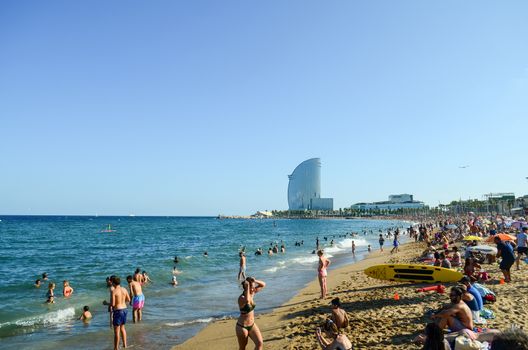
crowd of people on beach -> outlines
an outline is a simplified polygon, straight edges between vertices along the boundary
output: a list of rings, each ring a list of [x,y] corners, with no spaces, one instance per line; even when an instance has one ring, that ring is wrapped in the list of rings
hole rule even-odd
[[[472,344],[479,344],[483,350],[488,343],[491,349],[528,349],[528,337],[520,330],[506,332],[490,329],[483,330],[482,326],[486,324],[486,318],[493,317],[493,312],[484,306],[495,301],[498,296],[485,285],[493,278],[485,268],[486,264],[498,263],[502,274],[499,284],[512,282],[511,269],[515,264],[518,271],[521,261],[528,257],[528,224],[522,217],[516,220],[500,217],[478,217],[473,214],[468,216],[445,217],[422,220],[419,224],[412,225],[405,229],[394,227],[385,231],[379,230],[379,252],[384,253],[385,240],[392,240],[391,255],[398,255],[401,236],[406,234],[409,240],[425,245],[425,250],[414,259],[416,264],[427,264],[447,269],[454,269],[463,273],[463,278],[449,289],[449,302],[439,309],[429,311],[430,323],[426,324],[423,332],[413,340],[422,344],[425,350],[440,349],[444,350],[457,349],[455,343],[463,341]],[[114,333],[114,349],[118,349],[120,342],[127,347],[126,321],[128,305],[132,306],[132,319],[134,323],[142,321],[145,299],[143,289],[152,282],[146,271],[137,268],[134,273],[126,278],[128,288],[123,287],[118,276],[107,277],[106,282],[110,298],[102,303],[108,306],[109,321]],[[266,287],[266,282],[247,275],[247,259],[244,245],[238,251],[239,263],[238,278],[242,291],[237,300],[240,313],[235,326],[239,349],[245,349],[250,339],[258,350],[265,348],[262,334],[255,320],[255,295]],[[348,312],[343,308],[340,298],[333,297],[330,304],[329,315],[314,331],[317,341],[323,349],[352,349],[352,342],[345,333],[350,324]],[[324,246],[333,246],[335,236],[325,237],[321,240],[317,236],[313,253],[318,256],[317,271],[321,300],[328,298],[327,278],[331,261],[325,255]],[[37,289],[47,282],[46,304],[55,304],[55,283],[50,281],[47,272],[34,282]],[[271,242],[267,252],[268,256],[287,253],[285,242]],[[72,298],[75,291],[68,280],[63,280],[63,298]],[[182,272],[178,269],[179,259],[176,255],[170,285],[178,286],[176,277]],[[89,305],[84,305],[79,319],[87,322],[93,317]],[[503,347],[512,342],[527,344],[527,347]],[[347,232],[337,237],[358,237],[361,233]],[[356,243],[352,239],[351,246],[352,257],[356,254]],[[264,255],[264,251],[259,246],[254,255]],[[294,242],[296,247],[304,246],[304,240]],[[372,230],[363,229],[363,235],[374,234]],[[481,244],[482,241],[493,243],[495,247]],[[368,244],[367,253],[373,249]],[[209,256],[205,250],[204,257]],[[512,225],[512,221],[520,224]]]
[[[522,218],[521,225],[513,226],[507,224],[509,219],[498,217],[482,218],[472,214],[467,217],[444,217],[439,220],[426,220],[403,231],[397,229],[379,233],[379,248],[382,253],[386,237],[393,240],[391,254],[398,254],[401,234],[406,233],[411,241],[422,242],[426,247],[423,253],[415,258],[416,263],[427,264],[447,269],[458,269],[463,275],[459,282],[449,289],[449,302],[439,309],[427,311],[430,322],[424,326],[424,332],[415,338],[414,342],[423,344],[423,350],[448,350],[462,348],[504,350],[528,349],[528,336],[520,329],[507,330],[485,329],[486,319],[494,317],[493,312],[484,305],[496,301],[497,295],[485,286],[492,278],[482,265],[498,262],[502,275],[499,284],[511,282],[511,269],[514,264],[520,269],[519,262],[528,255],[528,223]],[[242,285],[244,292],[239,298],[240,316],[236,324],[236,333],[240,349],[245,349],[249,339],[253,340],[256,349],[264,349],[262,334],[256,325],[253,313],[255,308],[254,295],[265,287],[265,283],[245,276],[246,262],[241,252],[239,278],[243,279]],[[352,349],[352,341],[346,336],[346,330],[349,326],[349,317],[339,298],[332,298],[329,317],[315,329],[316,338],[322,349],[328,350],[339,349]],[[325,255],[317,237],[315,252],[318,256],[317,272],[320,289],[320,299],[326,299],[328,295],[326,280],[331,262]],[[483,240],[495,244],[496,248],[479,244]],[[351,242],[351,251],[354,256],[356,250],[355,241]]]

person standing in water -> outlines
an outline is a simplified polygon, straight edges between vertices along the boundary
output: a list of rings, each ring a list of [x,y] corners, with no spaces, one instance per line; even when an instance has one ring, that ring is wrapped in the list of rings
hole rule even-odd
[[[70,297],[74,290],[73,289],[69,284],[69,281],[65,280],[63,282],[63,296],[67,298]]]
[[[127,315],[127,304],[131,301],[130,296],[127,290],[120,286],[120,278],[116,276],[113,280],[114,291],[113,289],[112,294],[111,304],[113,311],[114,342],[114,350],[118,350],[120,338],[122,337],[123,347],[126,348],[127,346],[127,336],[125,327]]]
[[[352,253],[354,257],[355,255],[355,251],[356,245],[355,247],[355,243],[352,239],[352,244],[351,242],[352,248]]]
[[[145,298],[142,292],[142,287],[140,283],[135,280],[133,280],[132,276],[128,276],[127,281],[129,285],[130,293],[132,298],[133,316],[133,321],[134,323],[138,322],[142,320],[142,309],[144,305]]]
[[[239,281],[241,280],[245,280],[246,278],[246,273],[245,275],[246,269],[246,257],[244,253],[244,252],[240,251],[239,254],[240,259],[239,262],[239,270],[238,277],[237,277]]]
[[[385,239],[384,239],[382,234],[379,234],[379,239],[380,251],[383,252],[383,247]]]
[[[255,322],[254,312],[255,306],[254,299],[254,295],[265,287],[265,283],[252,277],[248,277],[242,282],[243,292],[238,299],[238,303],[240,314],[236,324],[236,334],[239,346],[239,350],[245,350],[248,342],[249,337],[255,343],[255,350],[263,350],[263,339],[259,328]]]
[[[327,258],[323,256],[323,252],[324,251],[320,250],[316,253],[319,257],[318,268],[318,278],[321,290],[321,299],[325,299],[327,292],[327,269],[331,262]]]

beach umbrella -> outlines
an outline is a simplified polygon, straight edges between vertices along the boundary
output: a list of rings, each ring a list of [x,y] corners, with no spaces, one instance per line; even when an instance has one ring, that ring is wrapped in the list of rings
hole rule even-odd
[[[478,240],[482,240],[482,238],[477,236],[471,235],[469,236],[467,236],[462,239],[465,241],[471,241]]]
[[[486,240],[489,242],[493,242],[495,237],[499,237],[501,240],[502,241],[512,241],[516,239],[517,238],[513,236],[508,234],[503,233],[499,233],[499,234],[491,236]]]
[[[447,227],[445,228],[450,229],[457,229],[457,226],[453,224],[449,224],[445,226]]]

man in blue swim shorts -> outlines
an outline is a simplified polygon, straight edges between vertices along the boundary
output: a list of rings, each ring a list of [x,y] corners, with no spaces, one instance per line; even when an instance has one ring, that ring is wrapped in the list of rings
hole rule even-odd
[[[112,292],[111,305],[113,309],[113,316],[114,338],[114,350],[118,349],[119,345],[120,335],[123,339],[123,347],[126,348],[127,346],[126,332],[125,327],[127,315],[127,303],[131,302],[130,296],[127,290],[120,286],[120,278],[116,276],[113,280],[113,284],[114,288]]]

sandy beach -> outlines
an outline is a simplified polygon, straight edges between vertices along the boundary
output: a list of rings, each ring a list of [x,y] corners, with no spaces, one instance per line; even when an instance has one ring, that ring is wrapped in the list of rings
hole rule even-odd
[[[425,315],[426,310],[436,308],[449,301],[447,294],[440,294],[435,292],[417,293],[416,289],[424,285],[383,281],[370,278],[363,273],[364,269],[373,265],[387,263],[407,263],[419,255],[425,247],[425,243],[409,243],[402,245],[399,253],[392,255],[386,249],[384,253],[374,252],[361,261],[341,268],[330,270],[328,279],[329,295],[325,300],[319,300],[319,287],[316,278],[288,302],[267,314],[257,315],[256,320],[263,334],[265,349],[319,349],[315,335],[316,327],[329,316],[331,310],[329,303],[332,298],[339,297],[350,318],[350,327],[345,331],[356,349],[418,349],[422,347],[412,344],[412,339],[423,330],[429,320]],[[482,266],[492,275],[492,281],[486,286],[497,294],[497,303],[485,305],[495,312],[496,318],[488,321],[486,328],[497,328],[503,330],[514,324],[524,327],[528,326],[528,321],[524,315],[524,306],[528,300],[528,284],[525,277],[527,267],[525,263],[521,263],[521,271],[512,270],[512,283],[499,284],[499,280],[502,276],[497,264]],[[175,346],[173,350],[208,348],[213,344],[215,349],[238,349],[235,333],[235,319],[228,319],[212,323],[183,344]],[[399,300],[393,300],[396,292],[399,296]],[[247,348],[253,348],[251,341]],[[256,300],[258,309],[258,294]]]

